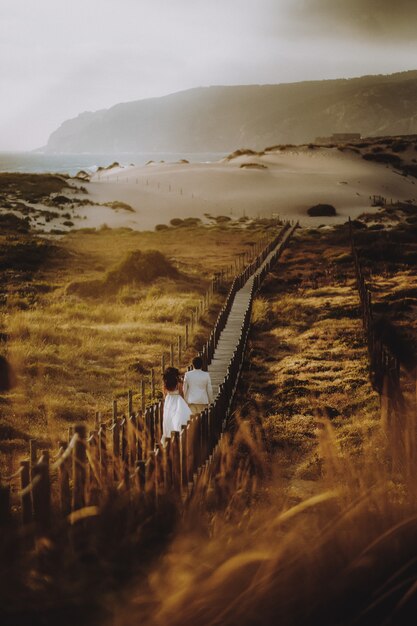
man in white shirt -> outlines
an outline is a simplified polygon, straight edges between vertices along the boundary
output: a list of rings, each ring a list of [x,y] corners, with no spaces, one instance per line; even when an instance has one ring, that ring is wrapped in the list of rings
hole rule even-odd
[[[193,360],[193,369],[185,373],[184,378],[183,387],[184,397],[190,408],[193,414],[200,414],[209,404],[213,402],[213,395],[211,379],[209,373],[202,370],[203,363],[201,357],[196,356]]]

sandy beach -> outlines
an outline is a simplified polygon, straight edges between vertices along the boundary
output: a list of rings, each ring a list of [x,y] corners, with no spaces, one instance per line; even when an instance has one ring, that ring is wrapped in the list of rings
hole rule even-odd
[[[111,227],[126,226],[136,229],[153,229],[157,224],[167,223],[174,218],[196,217],[204,218],[204,214],[235,216],[279,216],[288,219],[298,219],[303,225],[344,222],[348,216],[355,217],[371,207],[373,195],[381,195],[390,200],[414,200],[417,196],[415,181],[412,177],[405,177],[390,167],[363,160],[360,155],[350,151],[340,151],[335,148],[299,148],[269,151],[261,155],[245,155],[212,163],[151,163],[140,167],[132,166],[101,171],[94,175],[86,186],[91,200],[98,203],[120,201],[129,204],[135,212],[116,210],[101,206],[96,209],[85,207],[79,211],[85,226],[98,226],[104,223]],[[307,208],[319,203],[333,204],[339,215],[331,218],[312,218],[307,215]]]

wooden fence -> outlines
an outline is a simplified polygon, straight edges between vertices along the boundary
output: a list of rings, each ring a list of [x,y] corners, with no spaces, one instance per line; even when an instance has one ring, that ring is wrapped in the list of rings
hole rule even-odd
[[[43,531],[51,525],[52,514],[68,516],[71,522],[81,516],[98,514],[100,505],[111,492],[137,493],[156,505],[161,495],[170,492],[183,499],[190,495],[195,484],[217,445],[229,415],[243,362],[250,323],[253,299],[267,273],[277,261],[298,226],[287,223],[276,237],[265,246],[251,263],[234,278],[225,302],[210,335],[200,354],[206,367],[210,364],[222,331],[225,327],[237,291],[254,275],[254,279],[238,342],[215,400],[203,413],[192,417],[180,432],[173,432],[170,438],[162,445],[163,401],[156,402],[147,407],[142,402],[138,410],[134,412],[132,391],[127,392],[125,412],[120,411],[119,402],[113,401],[111,422],[100,421],[97,414],[95,429],[88,431],[85,423],[69,428],[68,439],[59,442],[58,453],[51,459],[49,449],[39,449],[35,439],[30,442],[29,459],[21,460],[19,469],[12,476],[4,477],[0,490],[0,526],[9,526],[19,517],[23,525],[32,524]],[[12,493],[11,485],[19,481],[19,488]],[[51,489],[52,482],[56,483],[57,488]]]
[[[370,376],[371,382],[375,390],[381,395],[384,385],[388,380],[390,388],[395,389],[400,389],[400,364],[399,360],[387,347],[376,331],[375,320],[372,303],[372,293],[368,282],[365,277],[364,271],[360,262],[358,252],[355,244],[351,220],[349,218],[349,232],[352,254],[355,270],[357,285],[360,301],[362,320],[366,338],[370,364]]]
[[[376,329],[376,320],[372,304],[372,294],[364,273],[354,239],[352,225],[349,219],[349,228],[350,240],[360,302],[362,318],[369,358],[371,384],[380,396],[381,408],[381,420],[388,439],[389,445],[388,455],[391,459],[393,467],[399,468],[403,467],[405,458],[417,465],[417,386],[416,371],[414,371],[414,399],[407,401],[403,391],[402,376],[411,376],[398,357],[392,353]]]
[[[246,267],[257,259],[271,243],[266,234],[258,241],[251,244],[250,249],[237,254],[233,264],[216,273],[210,282],[209,286],[195,308],[190,312],[188,321],[184,325],[183,332],[177,336],[175,340],[170,343],[167,350],[161,354],[160,367],[151,368],[149,376],[142,377],[139,388],[140,404],[143,413],[146,405],[153,402],[157,396],[156,389],[162,387],[162,376],[165,369],[168,365],[180,367],[184,365],[191,340],[203,315],[208,312],[215,299],[217,293],[221,292],[223,288],[241,274]],[[102,421],[102,417],[99,412],[96,416],[96,425]]]

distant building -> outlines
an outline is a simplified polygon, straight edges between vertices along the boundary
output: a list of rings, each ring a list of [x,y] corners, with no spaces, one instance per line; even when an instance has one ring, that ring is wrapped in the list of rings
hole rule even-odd
[[[356,141],[361,139],[361,133],[335,133],[329,137],[318,137],[315,139],[315,143],[342,143]]]

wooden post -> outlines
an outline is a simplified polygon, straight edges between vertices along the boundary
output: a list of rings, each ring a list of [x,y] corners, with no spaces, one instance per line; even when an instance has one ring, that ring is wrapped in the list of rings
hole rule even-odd
[[[145,489],[146,462],[143,460],[138,460],[136,466],[136,479],[137,487],[140,493],[144,493]]]
[[[144,456],[144,449],[145,445],[144,438],[144,417],[143,413],[137,414],[137,420],[136,424],[137,428],[137,439],[136,446],[137,444],[136,457],[137,460],[143,460]]]
[[[71,496],[70,487],[68,465],[69,467],[69,460],[67,459],[60,464],[58,471],[58,476],[60,499],[61,511],[65,517],[67,515],[71,512]],[[62,455],[67,448],[68,445],[66,441],[59,442],[59,447],[62,451]]]
[[[165,369],[165,354],[162,354],[161,359],[161,372],[162,376],[163,376]]]
[[[100,425],[99,434],[98,432],[99,440],[99,450],[100,472],[100,476],[103,480],[107,473],[107,445],[106,428],[106,424],[102,422]]]
[[[133,394],[132,390],[128,390],[128,417],[132,417],[131,416],[133,413]]]
[[[128,440],[129,458],[129,462],[130,466],[134,467],[137,457],[137,436],[138,432],[137,416],[133,413],[129,419],[128,428]]]
[[[93,505],[97,505],[99,501],[99,477],[100,473],[99,452],[99,430],[93,430],[89,432],[88,447],[89,459],[87,477],[88,504]]]
[[[188,322],[185,326],[185,348],[186,350],[189,346],[189,327]]]
[[[145,382],[143,378],[142,377],[141,384],[141,410],[143,415],[145,411],[146,402],[146,398],[145,393],[146,392],[145,387]]]
[[[155,381],[154,370],[155,369],[151,368],[150,376],[151,390],[151,397],[152,401],[155,396]]]
[[[32,479],[38,479],[34,485],[32,492],[34,520],[42,529],[49,525],[50,517],[50,491],[49,468],[48,457],[42,455],[40,462],[33,467],[32,472]]]
[[[187,469],[188,453],[188,435],[189,431],[188,429],[188,425],[183,425],[180,435],[180,453],[181,467],[180,471],[181,475],[181,483],[183,488],[187,488],[188,484],[188,473]]]
[[[117,412],[117,402],[115,399],[113,402],[112,434],[113,454],[113,462],[116,475],[116,465],[120,455],[120,423],[118,419]],[[117,477],[115,474],[115,480]]]
[[[97,430],[99,429],[99,425],[101,420],[101,413],[98,411],[96,411],[95,414],[95,427],[94,425],[95,430]]]
[[[157,442],[155,446],[155,452],[154,456],[155,462],[155,485],[156,503],[158,506],[158,501],[160,494],[165,492],[165,475],[164,471],[163,454],[161,442]]]
[[[11,490],[10,485],[0,485],[0,527],[8,527],[11,523]]]
[[[171,449],[172,461],[173,487],[175,491],[179,494],[181,491],[181,475],[180,452],[180,433],[174,430],[171,434]]]
[[[73,450],[73,483],[72,504],[72,508],[74,511],[84,507],[85,506],[86,478],[86,463],[87,459],[86,454],[86,425],[76,425],[74,430],[78,437]]]
[[[29,443],[30,451],[30,458],[31,474],[31,478],[32,476],[32,469],[35,464],[36,466],[37,456],[37,440],[35,439],[30,439]]]
[[[179,335],[178,338],[178,365],[180,365],[182,357],[182,346],[181,335]]]
[[[170,450],[171,444],[170,438],[166,439],[162,448],[162,462],[164,483],[164,487],[165,493],[171,488],[172,484],[172,464],[171,459],[172,459]]]
[[[156,495],[156,473],[155,452],[152,450],[150,453],[145,465],[145,492],[148,498],[153,499]]]
[[[32,502],[30,493],[26,493],[24,496],[23,494],[21,499],[22,521],[23,524],[27,524],[32,522]],[[30,460],[23,460],[20,462],[21,474],[20,476],[21,480],[21,489],[22,491],[29,485],[30,481]]]
[[[113,424],[112,438],[113,448],[113,475],[115,480],[119,479],[118,478],[118,467],[120,456],[120,436],[121,426],[120,419],[116,417],[115,421]],[[122,419],[122,423],[126,423],[126,419]],[[122,444],[123,447],[123,441]]]
[[[171,341],[170,348],[170,366],[173,367],[174,365],[174,346],[172,342]]]
[[[130,420],[124,418],[121,425],[122,435],[122,445],[121,456],[123,463],[124,468],[129,465],[129,437],[128,432]],[[116,466],[115,467],[115,479],[117,479]]]

